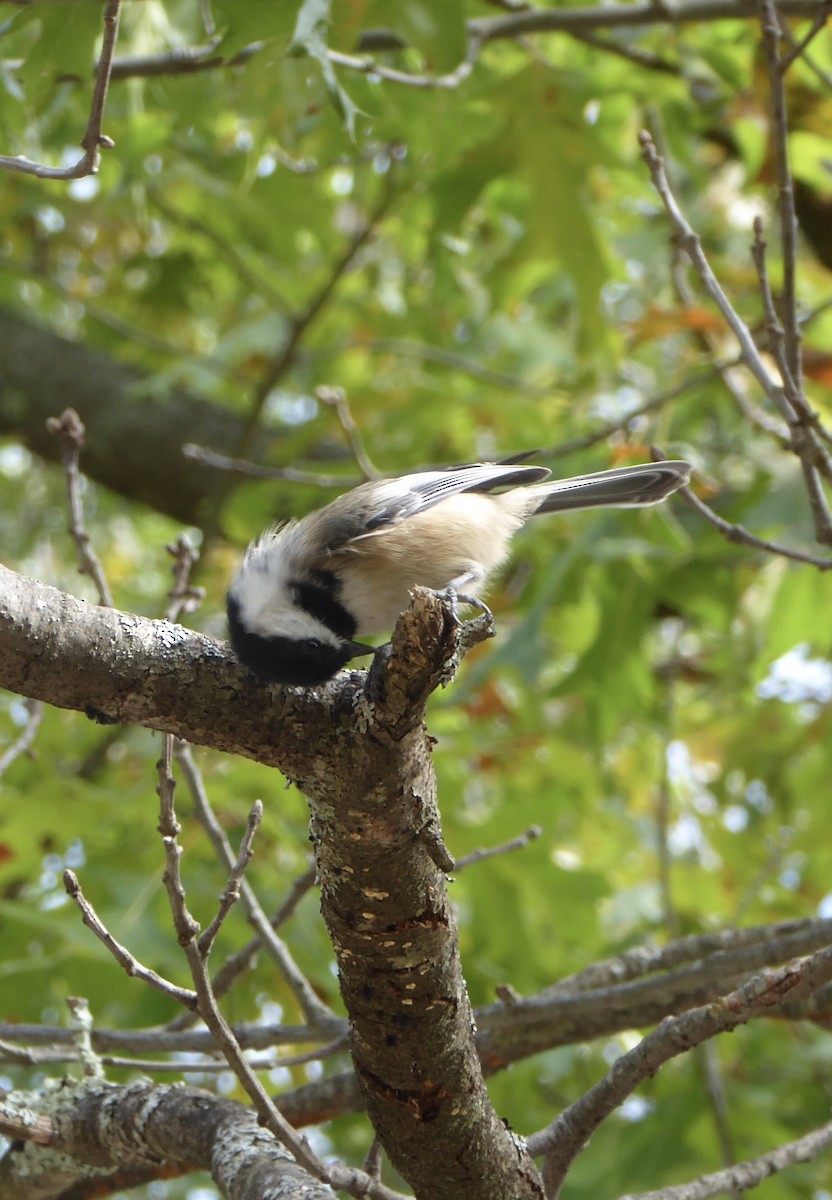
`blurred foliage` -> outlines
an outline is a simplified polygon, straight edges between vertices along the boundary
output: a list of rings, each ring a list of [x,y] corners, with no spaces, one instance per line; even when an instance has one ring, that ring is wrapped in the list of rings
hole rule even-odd
[[[744,418],[710,367],[715,353],[734,353],[706,300],[685,308],[674,288],[667,226],[638,154],[636,131],[647,124],[660,139],[677,190],[734,304],[757,327],[761,307],[748,251],[752,213],[765,213],[778,280],[767,110],[755,28],[742,20],[624,30],[614,44],[652,57],[652,67],[559,34],[484,46],[469,79],[452,88],[411,88],[330,64],[323,51],[327,6],[215,0],[209,5],[149,0],[126,5],[117,54],[127,58],[216,43],[217,56],[263,44],[234,67],[113,80],[103,129],[114,141],[96,178],[58,184],[8,172],[0,192],[0,302],[147,372],[158,396],[178,384],[245,414],[296,318],[313,304],[371,212],[378,223],[302,333],[294,359],[269,393],[261,419],[282,434],[280,466],[303,465],[324,446],[346,478],[357,471],[335,413],[314,397],[319,385],[343,386],[368,454],[384,472],[540,448],[562,474],[648,458],[650,443],[697,464],[699,491],[725,518],[789,545],[811,549],[810,520],[797,464]],[[502,842],[539,823],[544,834],[524,850],[469,869],[451,884],[472,1000],[486,1003],[504,981],[525,994],[644,939],[830,911],[831,577],[727,543],[679,500],[659,509],[554,518],[527,530],[493,597],[499,638],[476,652],[430,710],[446,842],[455,855]],[[162,895],[154,764],[159,739],[140,729],[103,730],[76,714],[48,710],[31,755],[13,762],[0,795],[0,1020],[66,1022],[65,996],[85,994],[100,1026],[143,1027],[172,1017],[167,1001],[123,976],[65,901],[59,873],[71,864],[104,920],[144,963],[183,983],[186,976]],[[70,2],[26,6],[3,13],[0,131],[3,152],[56,163],[74,161],[89,110],[100,6]],[[563,1194],[576,1199],[673,1183],[721,1164],[717,1124],[697,1059],[674,1062],[638,1094],[644,1102],[609,1120],[577,1163]],[[758,1154],[826,1119],[832,1085],[826,1034],[762,1022],[718,1044],[736,1157]],[[250,875],[267,910],[277,906],[308,859],[305,802],[270,772],[247,761],[198,752],[212,802],[235,841],[256,796],[267,808]],[[67,536],[62,474],[10,440],[0,447],[0,522],[5,562],[90,599]],[[408,45],[375,53],[380,64],[414,73],[451,71],[464,51],[463,20],[492,11],[487,4],[357,1],[332,7],[328,44],[352,54],[362,32],[387,26]],[[88,486],[86,521],[120,607],[160,616],[170,575],[164,547],[180,530],[147,508]],[[521,1132],[532,1132],[591,1084],[630,1037],[555,1050],[492,1080],[497,1109]],[[192,624],[223,637],[223,589],[240,546],[282,505],[303,513],[333,495],[313,486],[236,480],[200,569],[208,600]],[[812,402],[829,419],[832,404],[832,306],[822,246],[801,245],[800,289]],[[798,176],[811,188],[830,180],[817,142],[831,103],[823,79],[801,60],[789,72]],[[329,1002],[341,1004],[315,896],[307,896],[286,932],[293,952]],[[191,908],[208,923],[224,879],[179,787]],[[266,961],[224,1004],[231,1020],[298,1011]],[[760,1200],[829,1196],[832,1170],[822,1159],[764,1183]],[[325,1129],[330,1149],[360,1162],[370,1139],[365,1123],[349,1117]],[[670,795],[670,908],[661,893],[657,811],[662,788]],[[0,752],[16,738],[27,717],[21,700],[6,695],[0,714]],[[249,938],[239,913],[224,924],[215,961]],[[610,423],[619,431],[555,460],[555,449]],[[315,1065],[274,1073],[281,1088],[320,1075]],[[832,71],[830,35],[811,45],[820,70]],[[153,1197],[187,1195],[193,1181],[157,1185]],[[679,388],[677,397],[627,421],[641,403]]]

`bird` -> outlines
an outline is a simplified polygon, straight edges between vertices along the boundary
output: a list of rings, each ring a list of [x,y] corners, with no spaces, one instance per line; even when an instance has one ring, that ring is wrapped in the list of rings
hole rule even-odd
[[[524,463],[531,453],[494,463],[485,462],[421,471],[360,484],[323,507],[299,519],[268,527],[249,545],[227,591],[227,611],[231,644],[236,658],[265,682],[310,688],[327,682],[352,659],[374,653],[375,648],[355,640],[389,631],[408,604],[411,589],[418,585],[488,611],[479,595],[492,573],[507,560],[512,537],[531,516],[601,507],[637,507],[659,503],[688,482],[692,467],[684,460],[625,466],[564,479],[552,479],[548,467]]]

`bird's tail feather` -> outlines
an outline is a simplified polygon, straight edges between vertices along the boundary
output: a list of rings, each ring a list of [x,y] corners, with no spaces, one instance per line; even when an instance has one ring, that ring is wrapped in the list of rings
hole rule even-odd
[[[539,514],[603,507],[631,507],[655,504],[663,500],[689,481],[691,465],[683,461],[664,461],[655,464],[623,467],[592,474],[538,484],[527,490],[539,496],[539,502],[533,512]]]

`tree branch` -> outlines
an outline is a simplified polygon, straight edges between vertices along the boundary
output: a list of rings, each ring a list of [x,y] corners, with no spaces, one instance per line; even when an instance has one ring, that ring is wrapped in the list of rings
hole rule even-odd
[[[353,1059],[373,1122],[392,1162],[420,1195],[439,1200],[483,1200],[485,1185],[505,1200],[539,1200],[542,1191],[536,1167],[497,1116],[488,1100],[473,1034],[473,1018],[463,980],[443,869],[450,859],[442,843],[428,739],[422,721],[426,700],[447,675],[460,647],[459,625],[434,594],[419,590],[394,631],[391,657],[384,671],[384,703],[369,704],[363,692],[364,673],[349,672],[315,691],[262,686],[215,642],[165,621],[152,621],[83,603],[0,567],[0,685],[70,708],[88,708],[277,766],[309,799],[323,913],[336,950],[342,994],[351,1019]]]
[[[114,142],[102,132],[103,116],[111,74],[115,44],[117,39],[121,0],[107,0],[103,18],[103,36],[101,56],[96,66],[95,81],[87,127],[80,144],[85,153],[73,165],[64,168],[52,167],[28,159],[24,156],[0,156],[0,168],[15,172],[29,174],[44,179],[68,181],[96,174],[99,168],[101,148],[113,148]]]
[[[633,1049],[620,1057],[604,1078],[564,1112],[545,1131],[528,1140],[533,1154],[546,1153],[544,1172],[547,1200],[556,1200],[569,1166],[604,1119],[628,1097],[640,1082],[651,1076],[669,1059],[687,1051],[720,1033],[729,1032],[785,1002],[805,997],[832,979],[832,947],[828,947],[809,958],[754,977],[735,991],[708,1005],[665,1020]]]
[[[61,461],[60,447],[45,425],[59,406],[72,406],[85,425],[84,472],[91,478],[134,501],[142,502],[186,525],[198,525],[216,491],[216,480],[198,463],[184,459],[181,447],[194,440],[217,446],[233,445],[243,437],[244,421],[239,416],[178,387],[165,391],[165,431],[162,437],[155,422],[148,419],[148,396],[154,386],[152,378],[135,368],[126,366],[100,352],[63,338],[0,305],[0,434],[19,437],[29,449],[48,460]],[[259,458],[267,459],[280,434],[261,430],[253,450]]]
[[[636,1194],[622,1195],[618,1200],[703,1200],[732,1191],[744,1191],[756,1186],[768,1177],[795,1164],[808,1161],[817,1157],[832,1145],[832,1121],[800,1138],[780,1146],[755,1159],[747,1160],[720,1171],[702,1176],[688,1183]]]

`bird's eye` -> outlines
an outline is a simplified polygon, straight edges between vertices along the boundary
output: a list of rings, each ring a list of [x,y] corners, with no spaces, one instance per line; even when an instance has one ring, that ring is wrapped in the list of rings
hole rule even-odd
[[[308,638],[304,640],[304,648],[308,651],[314,653],[320,650],[322,644],[320,640],[316,638]]]

